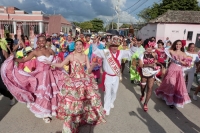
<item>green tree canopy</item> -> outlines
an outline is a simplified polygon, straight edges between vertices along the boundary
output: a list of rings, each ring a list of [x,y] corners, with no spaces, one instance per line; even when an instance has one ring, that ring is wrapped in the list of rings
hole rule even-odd
[[[162,2],[160,4],[154,3],[152,7],[150,7],[146,8],[139,13],[138,16],[142,18],[146,21],[148,22],[148,21],[156,18],[166,12],[168,11],[166,10],[181,10],[185,11],[186,10],[190,10],[199,11],[200,9],[200,7],[198,5],[198,1],[196,0],[162,0]]]
[[[80,23],[78,22],[72,22],[74,25],[80,27]]]
[[[86,30],[91,29],[89,30],[93,29],[93,24],[89,21],[84,22],[80,23],[80,27],[84,30]]]
[[[121,24],[123,25],[119,27],[121,28],[128,28],[132,25],[128,24]]]
[[[96,18],[90,21],[91,22],[93,27],[92,30],[92,31],[97,32],[102,31],[104,27],[103,26],[104,22],[100,19]]]
[[[117,29],[117,23],[113,22],[112,21],[109,25],[109,29],[112,29],[112,25],[113,25],[113,29]]]

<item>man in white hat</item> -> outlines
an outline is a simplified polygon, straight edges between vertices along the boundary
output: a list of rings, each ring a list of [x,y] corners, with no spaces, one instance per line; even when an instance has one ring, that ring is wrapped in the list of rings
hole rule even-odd
[[[110,109],[113,108],[114,108],[114,102],[116,98],[120,78],[121,74],[121,69],[120,71],[121,64],[121,60],[124,58],[128,58],[136,51],[132,51],[132,48],[129,49],[131,50],[118,50],[119,42],[119,37],[117,36],[113,36],[109,46],[109,49],[99,50],[101,49],[96,49],[93,53],[101,58],[103,58],[103,66],[104,72],[102,78],[102,82],[100,86],[101,87],[103,87],[104,93],[104,108],[106,112],[106,116],[110,114]]]

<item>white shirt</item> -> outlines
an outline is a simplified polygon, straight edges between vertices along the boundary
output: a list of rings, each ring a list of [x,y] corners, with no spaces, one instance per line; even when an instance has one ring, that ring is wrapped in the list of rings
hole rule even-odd
[[[52,43],[51,48],[56,54],[57,49]]]
[[[97,49],[92,53],[101,58],[103,58],[103,68],[106,73],[113,75],[115,75],[115,74],[110,66],[104,53],[109,52],[109,50],[107,49],[102,50],[98,49]],[[120,63],[121,65],[121,60],[124,58],[128,58],[132,55],[132,51],[130,50],[120,50],[120,51],[119,55],[117,59],[118,59]],[[116,53],[112,55],[114,56],[115,57],[116,57]]]

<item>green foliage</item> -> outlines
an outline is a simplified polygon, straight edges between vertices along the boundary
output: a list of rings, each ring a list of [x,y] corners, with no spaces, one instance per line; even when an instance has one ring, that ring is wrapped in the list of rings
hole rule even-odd
[[[113,22],[112,21],[109,25],[109,29],[112,29],[113,26],[113,29],[117,29],[117,23]]]
[[[119,28],[128,28],[132,25],[128,24],[121,24],[123,25]]]
[[[166,12],[168,11],[166,10],[180,10],[184,11],[189,10],[199,11],[200,9],[200,7],[198,5],[198,1],[196,0],[162,0],[162,2],[160,4],[154,3],[152,7],[150,7],[146,8],[139,13],[138,16],[142,18],[147,22],[150,20],[154,19]]]
[[[89,22],[91,22],[93,27],[92,30],[92,31],[97,32],[102,31],[104,27],[103,26],[104,23],[101,19],[95,18],[94,19]]]
[[[74,25],[80,27],[80,24],[82,23],[76,22],[72,22]]]
[[[86,30],[90,29],[90,31],[93,27],[92,23],[89,21],[84,22],[80,23],[80,27],[84,30]]]

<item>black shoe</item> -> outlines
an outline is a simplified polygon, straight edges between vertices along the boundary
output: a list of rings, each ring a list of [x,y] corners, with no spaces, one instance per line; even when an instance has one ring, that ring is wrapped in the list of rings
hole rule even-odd
[[[168,106],[172,109],[174,108],[174,105],[172,105]]]
[[[134,82],[132,79],[131,81],[132,85]]]

